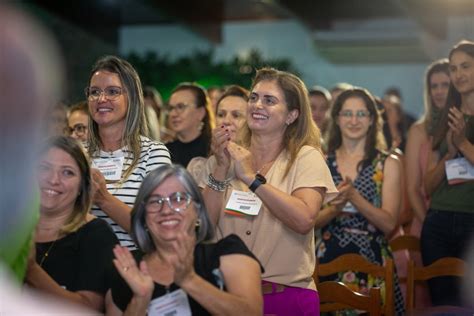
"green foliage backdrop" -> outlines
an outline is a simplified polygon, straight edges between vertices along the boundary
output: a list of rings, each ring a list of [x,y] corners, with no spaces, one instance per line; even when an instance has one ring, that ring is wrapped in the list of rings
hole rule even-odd
[[[281,70],[289,71],[298,75],[298,71],[294,68],[289,59],[282,58],[278,59],[264,59],[259,51],[253,50],[246,58],[234,57],[227,61],[214,62],[213,51],[195,52],[189,56],[180,58],[173,60],[167,56],[158,55],[153,52],[149,52],[143,55],[139,55],[135,52],[125,57],[137,70],[144,85],[152,86],[158,89],[162,95],[164,100],[168,99],[171,91],[178,84],[182,82],[197,82],[205,87],[216,86],[223,86],[231,84],[236,84],[249,88],[256,69],[268,66]]]

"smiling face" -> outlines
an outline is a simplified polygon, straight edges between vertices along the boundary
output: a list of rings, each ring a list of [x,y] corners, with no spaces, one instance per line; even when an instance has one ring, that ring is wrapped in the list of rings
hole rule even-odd
[[[90,88],[94,88],[99,89],[103,92],[97,100],[88,100],[89,111],[93,120],[98,124],[99,128],[103,127],[116,126],[123,128],[125,128],[125,120],[128,108],[128,101],[125,89],[123,86],[118,74],[109,72],[104,70],[98,70],[93,75],[90,81]],[[116,87],[121,89],[122,93],[118,97],[113,100],[107,97],[103,91],[110,87]]]
[[[341,131],[342,138],[352,140],[358,140],[366,137],[373,120],[365,104],[363,99],[358,97],[349,97],[343,104],[337,118],[337,123]]]
[[[70,136],[81,141],[86,141],[88,136],[88,114],[82,111],[77,110],[71,113],[68,118],[68,122],[69,128],[75,129]],[[80,130],[85,130],[81,134]]]
[[[171,111],[169,111],[169,122],[171,129],[179,135],[183,135],[195,133],[200,130],[200,126],[205,114],[205,107],[196,107],[196,97],[192,91],[184,89],[185,90],[179,90],[173,93],[170,98],[169,103]]]
[[[195,225],[197,218],[197,212],[194,202],[191,201],[188,207],[179,212],[172,210],[167,202],[164,202],[161,210],[157,211],[151,206],[147,204],[145,208],[146,214],[146,223],[153,240],[158,249],[161,243],[175,240],[180,232],[185,232],[194,233]],[[152,201],[153,197],[168,197],[177,192],[186,192],[185,188],[176,176],[170,176],[163,181],[159,186],[155,188],[146,202]]]
[[[225,126],[229,131],[231,140],[235,140],[237,133],[243,125],[244,125],[247,113],[247,101],[240,97],[236,96],[227,96],[219,102],[217,107],[216,126]]]
[[[75,202],[80,192],[81,178],[80,170],[74,158],[63,150],[55,147],[53,147],[46,152],[41,158],[38,168],[38,174],[37,176],[40,190],[41,204],[40,210],[42,214],[55,213],[73,212]]]
[[[295,110],[289,113],[283,91],[275,81],[266,81],[265,80],[257,83],[254,87],[249,98],[249,105],[247,115],[247,122],[252,133],[258,133],[271,134],[278,133],[283,135],[288,125],[292,123],[297,117],[299,113]]]
[[[449,67],[450,77],[453,84],[457,91],[461,94],[466,94],[474,92],[474,58],[467,54],[461,51],[455,51],[451,56],[449,63]]]

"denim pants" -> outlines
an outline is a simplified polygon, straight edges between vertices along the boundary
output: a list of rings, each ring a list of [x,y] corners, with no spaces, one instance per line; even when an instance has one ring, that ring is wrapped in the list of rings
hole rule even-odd
[[[421,236],[421,249],[423,264],[426,266],[443,257],[456,257],[465,260],[469,250],[473,251],[473,246],[471,242],[474,236],[474,213],[445,211],[436,210],[430,209],[424,221]],[[462,305],[461,292],[461,285],[462,279],[458,277],[439,277],[428,280],[428,284],[433,305]]]

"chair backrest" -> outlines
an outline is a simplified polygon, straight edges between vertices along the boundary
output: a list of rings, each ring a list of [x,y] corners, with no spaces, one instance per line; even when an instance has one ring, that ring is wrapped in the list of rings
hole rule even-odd
[[[393,239],[389,242],[390,247],[393,252],[403,250],[415,251],[420,252],[421,248],[420,247],[420,241],[418,237],[410,235],[403,235],[397,237]]]
[[[406,305],[407,311],[412,311],[414,307],[415,296],[414,289],[416,281],[425,281],[435,277],[444,276],[457,276],[461,277],[464,276],[466,269],[466,262],[458,258],[452,257],[444,257],[427,266],[421,267],[416,267],[414,261],[410,260],[408,264],[407,279]]]
[[[385,315],[392,316],[394,312],[394,264],[392,259],[388,258],[386,260],[385,266],[383,266],[370,262],[362,256],[358,254],[347,254],[340,256],[332,261],[324,264],[317,264],[313,277],[319,285],[319,276],[328,276],[340,272],[351,271],[355,271],[369,274],[375,277],[383,278],[385,282],[385,305],[383,310]]]
[[[348,309],[354,309],[366,311],[371,315],[381,315],[381,305],[380,288],[371,288],[369,291],[369,295],[364,295],[353,291],[342,282],[330,281],[326,281],[318,284],[317,286],[320,300],[320,312],[330,312]]]

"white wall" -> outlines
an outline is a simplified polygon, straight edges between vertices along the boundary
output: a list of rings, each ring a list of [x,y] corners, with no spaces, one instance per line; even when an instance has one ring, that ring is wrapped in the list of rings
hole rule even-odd
[[[223,25],[222,32],[222,43],[214,47],[216,60],[228,60],[236,55],[243,56],[256,47],[266,58],[284,57],[291,60],[308,86],[318,84],[330,88],[336,83],[343,81],[367,88],[376,95],[381,95],[386,88],[392,86],[400,86],[404,98],[406,110],[416,115],[422,112],[422,86],[423,75],[428,62],[385,64],[332,64],[320,55],[315,48],[314,39],[317,34],[312,34],[296,20],[287,20],[272,22],[230,22]],[[134,26],[122,28],[120,32],[120,52],[125,55],[132,51],[143,53],[150,50],[176,58],[189,55],[193,50],[206,50],[213,47],[210,42],[180,25],[168,26]],[[474,17],[449,19],[448,28],[448,35],[446,40],[440,41],[418,29],[416,23],[405,23],[404,27],[413,29],[409,37],[419,40],[421,46],[426,52],[427,58],[432,60],[443,57],[448,53],[450,47],[461,38],[468,38],[474,41]],[[381,36],[384,32],[384,21],[376,21],[358,31],[370,36]],[[339,31],[347,35],[347,30],[337,30],[332,36],[337,37]],[[395,29],[398,25],[391,20],[391,28]]]

